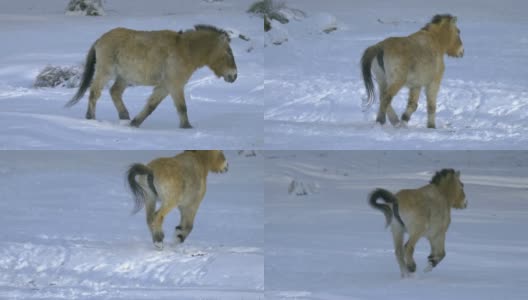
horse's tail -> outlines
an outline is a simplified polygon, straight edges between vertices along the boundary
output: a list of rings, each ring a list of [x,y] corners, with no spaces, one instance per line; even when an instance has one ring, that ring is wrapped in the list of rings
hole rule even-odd
[[[404,226],[403,220],[401,218],[399,214],[398,204],[398,200],[395,195],[388,191],[384,189],[378,188],[371,193],[369,197],[369,202],[370,206],[383,212],[385,216],[386,220],[386,228],[391,224],[393,215],[394,215],[400,224]],[[386,203],[391,203],[392,207],[386,204],[381,204],[376,201],[380,198]]]
[[[374,87],[371,70],[372,61],[376,58],[378,59],[378,63],[384,71],[383,54],[383,48],[378,44],[375,45],[370,47],[365,50],[361,59],[361,63],[362,73],[363,79],[367,93],[367,106],[369,106],[373,103],[374,99]]]
[[[140,211],[144,205],[147,192],[143,186],[139,184],[136,180],[136,175],[146,175],[147,179],[148,187],[153,194],[156,195],[158,194],[154,185],[154,176],[152,170],[148,166],[138,163],[131,165],[127,173],[127,179],[129,187],[133,194],[134,198],[135,204],[132,214],[134,214]]]
[[[89,87],[92,81],[95,72],[96,56],[96,52],[94,46],[96,45],[92,45],[87,55],[82,78],[79,88],[77,92],[71,100],[65,104],[65,107],[70,107],[76,104],[82,98],[86,91]]]

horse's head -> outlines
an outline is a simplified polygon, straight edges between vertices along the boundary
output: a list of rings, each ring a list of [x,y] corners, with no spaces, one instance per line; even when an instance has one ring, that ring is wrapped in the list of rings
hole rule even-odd
[[[424,29],[437,32],[440,36],[440,40],[448,56],[455,57],[463,57],[464,53],[464,49],[462,41],[460,35],[460,30],[457,26],[457,17],[449,15],[435,15],[429,24],[428,23]]]
[[[460,179],[460,171],[456,171],[453,169],[443,169],[437,172],[436,173],[431,180],[430,184],[434,184],[444,191],[445,195],[449,200],[451,207],[459,209],[464,209],[468,205],[464,190],[464,185]]]
[[[452,181],[453,197],[452,207],[459,209],[462,209],[467,208],[468,203],[466,197],[464,190],[464,186],[463,182],[460,180],[460,171],[456,171],[453,175]]]
[[[234,82],[237,78],[237,68],[232,50],[230,46],[230,39],[227,33],[224,32],[217,37],[217,41],[216,45],[210,55],[208,65],[215,74],[215,75],[219,77],[223,77],[225,81],[230,83]]]
[[[223,173],[228,171],[228,163],[222,150],[209,150],[208,153],[210,165],[210,171],[217,173]]]

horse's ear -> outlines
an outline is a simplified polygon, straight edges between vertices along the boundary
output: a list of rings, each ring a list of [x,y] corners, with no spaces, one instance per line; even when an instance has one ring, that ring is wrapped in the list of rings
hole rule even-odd
[[[451,23],[456,24],[457,22],[457,17],[455,16],[453,16],[451,20]]]
[[[459,178],[460,176],[460,171],[459,170],[455,172],[456,177]]]

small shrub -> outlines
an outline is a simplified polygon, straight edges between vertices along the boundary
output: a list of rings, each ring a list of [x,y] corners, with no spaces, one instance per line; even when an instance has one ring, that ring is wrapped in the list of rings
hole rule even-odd
[[[279,21],[280,23],[284,24],[289,22],[288,18],[280,10],[286,8],[284,2],[280,2],[273,0],[262,0],[256,2],[252,4],[248,10],[249,13],[252,13],[260,16]]]
[[[60,87],[73,88],[79,86],[83,70],[82,66],[69,66],[64,67],[47,65],[37,76],[33,87]]]
[[[105,15],[104,8],[103,10],[102,0],[70,0],[66,9],[66,14],[69,15],[95,16],[101,16]]]

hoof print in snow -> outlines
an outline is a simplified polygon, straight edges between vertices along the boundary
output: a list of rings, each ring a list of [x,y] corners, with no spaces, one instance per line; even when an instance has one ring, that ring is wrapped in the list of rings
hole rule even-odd
[[[331,14],[325,13],[319,13],[305,20],[305,22],[309,23],[308,27],[312,27],[312,31],[320,33],[322,32],[328,34],[335,31],[339,28],[337,20],[335,16]]]
[[[275,20],[271,20],[272,28],[272,29],[268,31],[265,35],[265,47],[269,44],[276,45],[280,45],[287,41],[288,41],[288,32],[286,28],[281,24]]]
[[[291,195],[301,196],[305,196],[317,193],[319,187],[318,184],[314,183],[307,183],[300,181],[296,180],[292,180],[290,183],[288,190],[288,193]]]

